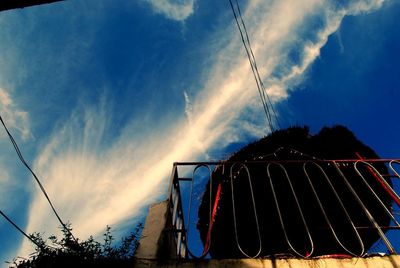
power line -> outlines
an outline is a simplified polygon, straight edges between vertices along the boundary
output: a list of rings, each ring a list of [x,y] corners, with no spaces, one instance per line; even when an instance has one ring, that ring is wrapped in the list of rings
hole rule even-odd
[[[46,248],[51,249],[56,249],[55,247],[49,246],[43,243],[44,244],[41,244],[34,240],[31,236],[27,234],[12,220],[3,212],[0,209],[0,215],[2,216],[16,229],[25,237],[29,240],[39,248],[43,250]]]
[[[232,11],[241,37],[242,42],[246,51],[247,56],[257,85],[258,92],[259,92],[265,114],[270,127],[272,128],[273,126],[270,113],[269,108],[265,99],[265,94],[263,94],[259,77],[257,74],[258,69],[256,64],[254,55],[251,49],[246,27],[244,26],[243,31],[241,26],[240,26],[237,14],[233,4],[231,0],[229,0]],[[236,5],[238,9],[238,14],[241,15],[240,8],[237,2],[236,1]],[[241,21],[241,22],[243,26],[244,22],[241,17]],[[244,36],[244,32],[246,35],[246,41],[244,37]]]
[[[40,248],[43,248],[43,246],[38,243],[34,240],[28,235],[15,223],[4,213],[0,210],[0,215],[1,215],[15,228],[24,236],[28,239],[34,244]]]
[[[275,122],[279,125],[277,126],[280,127],[278,118],[271,100],[269,96],[266,91],[264,84],[260,76],[257,65],[256,61],[255,56],[252,49],[246,26],[242,17],[241,10],[239,5],[238,0],[235,0],[239,15],[246,37],[247,42],[249,46],[250,53],[253,60],[254,65],[254,69],[256,70],[257,77],[262,90],[264,100],[266,100],[267,106],[269,105],[275,118]]]
[[[15,140],[12,135],[9,131],[3,119],[0,114],[0,120],[18,156],[20,160],[27,169],[28,169],[35,179],[41,190],[48,202],[54,214],[55,215],[65,231],[66,229],[68,232],[77,244],[78,244],[78,242],[76,238],[75,238],[70,230],[62,220],[51,201],[45,189],[40,181],[34,172],[27,163],[24,158]]]
[[[278,118],[277,116],[271,100],[268,95],[259,73],[256,61],[251,45],[250,41],[244,21],[241,12],[239,4],[237,0],[235,0],[237,12],[237,14],[234,5],[231,0],[229,0],[230,6],[234,16],[238,29],[240,33],[241,39],[246,51],[247,56],[251,67],[252,72],[256,81],[257,87],[266,117],[270,128],[273,130],[275,129],[274,124],[274,120],[280,128]],[[240,24],[238,18],[240,18]],[[271,118],[273,114],[274,118]]]

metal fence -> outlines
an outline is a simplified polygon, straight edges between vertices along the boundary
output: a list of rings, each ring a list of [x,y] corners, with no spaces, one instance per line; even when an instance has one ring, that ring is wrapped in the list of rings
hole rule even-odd
[[[368,160],[325,160],[222,162],[196,162],[174,163],[172,172],[169,199],[169,207],[172,218],[172,230],[176,245],[177,258],[200,258],[207,257],[214,240],[209,237],[217,235],[213,227],[222,185],[227,193],[224,198],[229,200],[229,205],[222,208],[230,211],[229,226],[233,231],[231,240],[240,257],[249,258],[264,257],[267,248],[274,248],[264,236],[272,228],[277,228],[276,232],[282,232],[286,246],[294,256],[308,258],[324,254],[323,246],[315,242],[320,238],[312,232],[313,228],[312,218],[315,213],[321,215],[325,232],[329,232],[340,251],[351,256],[362,256],[376,252],[395,254],[400,240],[397,232],[400,228],[399,219],[400,198],[398,194],[400,190],[400,159],[370,159]],[[254,235],[250,251],[245,247],[243,230],[238,227],[241,223],[239,207],[244,201],[243,188],[246,188],[246,210],[252,219],[244,219],[252,222],[251,228]],[[207,235],[201,241],[199,232],[193,227],[197,220],[199,205],[207,200]],[[290,229],[290,217],[296,217],[296,229],[303,234],[304,246],[298,246]],[[261,215],[266,208],[275,212],[278,224],[271,226],[263,220]],[[347,238],[339,233],[342,225],[347,225],[346,234],[353,236],[356,246],[347,246]],[[270,201],[268,205],[260,204],[260,195],[267,195]],[[370,234],[378,238],[376,243],[372,244],[365,237]],[[313,200],[311,208],[307,208],[311,199],[305,203],[304,191]],[[333,207],[340,212],[340,217],[329,214]],[[261,183],[268,187],[268,191],[259,190]],[[292,200],[288,211],[287,199]],[[197,243],[192,242],[192,237],[197,237]],[[196,195],[195,191],[202,192],[203,196]],[[358,220],[360,215],[367,220],[363,221]],[[350,206],[348,199],[349,195],[352,199]],[[299,186],[299,177],[303,178]],[[346,198],[343,192],[349,193]],[[242,184],[237,184],[240,178]]]

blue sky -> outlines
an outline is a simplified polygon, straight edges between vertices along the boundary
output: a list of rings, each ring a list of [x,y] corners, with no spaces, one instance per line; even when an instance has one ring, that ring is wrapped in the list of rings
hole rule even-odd
[[[110,1],[87,0],[83,1],[70,1],[0,13],[0,112],[18,142],[25,157],[39,176],[63,219],[72,222],[76,235],[82,238],[103,232],[108,224],[122,234],[144,217],[148,204],[164,198],[172,165],[174,161],[220,160],[240,146],[269,133],[254,81],[227,1],[170,0]],[[399,98],[400,27],[396,19],[400,14],[400,2],[392,0],[325,1],[321,0],[261,1],[240,1],[262,79],[274,103],[282,126],[309,125],[314,133],[324,125],[343,124],[351,128],[360,139],[374,148],[381,157],[398,158],[399,145],[396,141],[400,128],[396,111]],[[0,131],[0,208],[29,233],[37,231],[47,235],[57,233],[58,224],[32,178],[19,162],[5,134]],[[32,252],[32,246],[4,220],[0,220],[0,262]]]

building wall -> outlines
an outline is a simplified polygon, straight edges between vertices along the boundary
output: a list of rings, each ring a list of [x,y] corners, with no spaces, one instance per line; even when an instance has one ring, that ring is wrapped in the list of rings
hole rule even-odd
[[[174,252],[176,245],[171,241],[169,216],[168,209],[168,200],[155,204],[150,207],[138,249],[135,256],[135,267],[160,268],[167,268],[178,267],[189,268],[194,267],[198,268],[207,267],[221,267],[278,268],[373,268],[400,268],[400,255],[392,255],[357,258],[337,258],[319,257],[307,259],[291,258],[257,259],[228,259],[218,260],[214,259],[200,260],[177,260]]]
[[[400,256],[396,255],[392,255],[390,256],[380,256],[361,258],[351,258],[347,259],[327,258],[305,259],[286,258],[280,259],[237,259],[215,260],[199,260],[181,261],[173,260],[161,262],[156,260],[137,259],[135,267],[140,268],[144,267],[151,268],[170,268],[175,267],[190,268],[194,267],[199,268],[209,268],[213,267],[218,268],[232,267],[233,268],[237,267],[262,268],[396,268],[400,267]]]

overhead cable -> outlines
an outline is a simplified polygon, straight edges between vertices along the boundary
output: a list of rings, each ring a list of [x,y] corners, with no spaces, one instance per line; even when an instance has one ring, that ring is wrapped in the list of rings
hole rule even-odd
[[[4,213],[0,210],[0,215],[1,215],[15,228],[24,236],[28,239],[39,248],[43,248],[43,245],[42,245],[38,243],[34,240],[27,234],[15,223]]]
[[[279,125],[279,121],[271,100],[267,93],[258,70],[256,61],[251,45],[250,41],[244,21],[241,12],[239,4],[237,0],[235,0],[235,7],[231,0],[229,0],[230,6],[236,22],[236,24],[240,33],[241,39],[245,49],[251,68],[253,74],[257,85],[257,87],[263,107],[270,129],[273,130],[275,129],[274,122]],[[238,21],[240,17],[240,22]]]
[[[75,238],[70,230],[67,226],[62,220],[51,201],[45,189],[40,181],[34,172],[27,163],[24,158],[15,140],[12,135],[9,131],[3,119],[0,114],[0,120],[18,156],[20,160],[23,164],[30,172],[33,176],[39,186],[41,190],[48,202],[54,214],[57,218],[64,230],[66,230],[71,236],[78,245],[78,242],[76,238]]]

